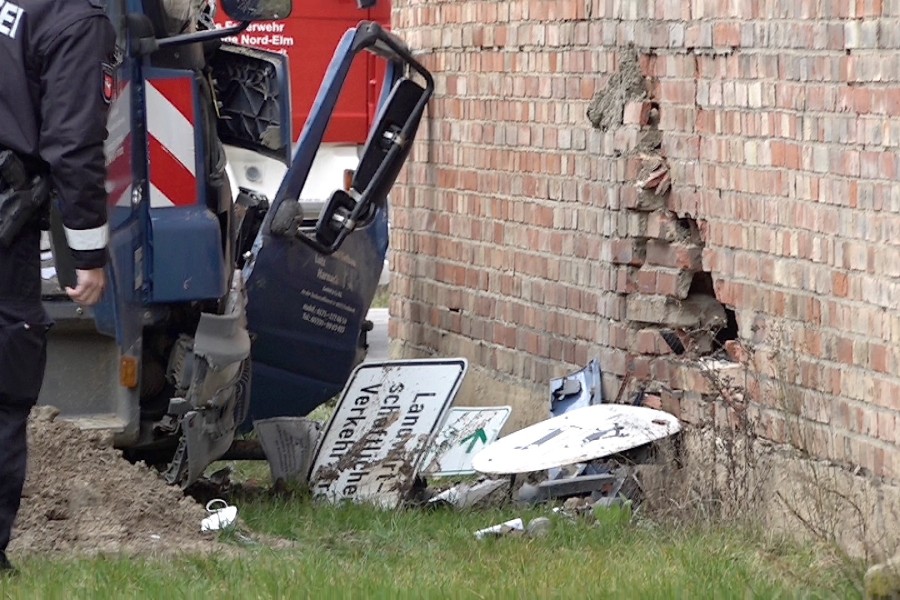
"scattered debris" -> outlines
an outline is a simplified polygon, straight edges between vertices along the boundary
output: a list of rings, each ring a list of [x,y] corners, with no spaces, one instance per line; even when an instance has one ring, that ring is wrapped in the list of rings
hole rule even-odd
[[[602,381],[599,362],[595,359],[590,361],[586,367],[559,379],[551,379],[550,384],[550,416],[559,416],[572,410],[602,403]],[[564,469],[555,467],[548,471],[549,479],[555,479],[561,476]],[[584,470],[584,464],[573,465],[574,470],[571,475],[578,475]]]
[[[238,512],[236,507],[228,504],[225,500],[219,499],[214,499],[206,504],[206,510],[211,515],[201,520],[201,532],[216,531],[228,528],[234,525],[236,521]],[[221,504],[222,507],[217,509],[211,507]]]
[[[357,367],[349,379],[335,412],[326,427],[311,468],[310,485],[314,496],[334,502],[345,500],[372,502],[386,508],[396,508],[411,488],[424,453],[456,394],[468,367],[467,360],[460,359],[429,359],[364,363]]]
[[[662,156],[641,154],[643,164],[634,185],[640,189],[652,192],[657,196],[662,196],[669,192],[671,188],[671,179],[669,167],[667,161]]]
[[[559,416],[571,410],[602,403],[602,382],[599,361],[591,360],[585,368],[561,378],[550,380],[550,412],[552,416]]]
[[[209,475],[206,479],[210,486],[227,487],[231,482],[231,477],[233,473],[233,469],[229,464]]]
[[[526,529],[527,533],[530,537],[542,537],[548,534],[552,528],[552,521],[546,517],[538,517],[530,521]]]
[[[593,501],[590,497],[573,497],[566,500],[562,506],[558,506],[552,509],[553,513],[573,521],[584,520],[605,524],[611,524],[630,521],[633,515],[632,509],[633,505],[632,501],[621,496],[605,497]]]
[[[529,537],[542,537],[548,534],[553,527],[553,521],[545,517],[536,517],[529,522],[527,527],[521,517],[518,517],[490,527],[486,527],[475,532],[475,538],[481,540],[490,537],[501,537],[509,535],[526,535]]]
[[[538,486],[534,484],[526,482],[527,483],[522,484],[516,492],[515,500],[519,503],[528,504],[536,503],[540,501],[538,497],[540,493]]]
[[[521,533],[525,531],[525,526],[522,518],[516,518],[506,522],[479,530],[474,533],[476,539],[483,539],[489,537],[498,537],[513,533]]]
[[[545,502],[552,499],[569,497],[578,495],[591,494],[595,492],[600,493],[602,489],[612,490],[612,488],[621,486],[618,482],[620,478],[610,473],[599,475],[581,476],[545,481],[535,486],[535,491],[529,501],[533,503]]]
[[[594,510],[607,508],[624,506],[631,501],[621,496],[616,496],[612,497],[606,496],[596,500],[592,506]]]
[[[429,451],[422,463],[425,467],[420,471],[424,475],[438,477],[443,476],[464,475],[476,473],[470,461],[476,452],[496,440],[511,413],[511,406],[499,407],[462,407],[452,408],[430,447]]]
[[[490,498],[494,497],[496,492],[508,487],[509,483],[505,480],[487,479],[471,485],[463,483],[447,489],[431,498],[428,503],[435,505],[448,505],[460,509],[466,509],[486,504]]]
[[[562,507],[564,511],[577,512],[584,510],[590,509],[592,505],[589,498],[581,497],[572,497],[565,501]]]
[[[680,431],[681,426],[677,418],[666,412],[639,406],[610,404],[602,404],[574,410],[515,432],[493,443],[473,457],[473,466],[477,471],[487,474],[509,474],[533,472],[602,458],[629,450],[673,435]]]
[[[308,478],[314,452],[321,435],[321,423],[310,419],[291,417],[277,417],[254,422],[254,428],[264,452],[271,471],[272,481],[298,482],[305,483]]]

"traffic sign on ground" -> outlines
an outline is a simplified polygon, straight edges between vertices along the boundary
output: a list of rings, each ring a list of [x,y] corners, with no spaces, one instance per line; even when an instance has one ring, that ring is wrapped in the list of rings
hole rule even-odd
[[[512,410],[508,405],[500,407],[456,407],[451,409],[444,424],[438,432],[427,456],[423,462],[424,468],[423,475],[438,476],[468,474],[476,472],[472,466],[472,457],[497,438]]]
[[[387,507],[395,507],[411,485],[424,453],[458,390],[467,369],[467,360],[460,359],[429,359],[362,363],[352,374],[334,414],[326,427],[310,472],[310,484],[314,495],[333,501],[345,500],[368,501]]]
[[[480,473],[500,475],[533,472],[602,458],[674,435],[682,429],[677,418],[666,412],[639,406],[616,404],[601,404],[576,409],[517,431],[478,452],[473,459],[474,468]]]

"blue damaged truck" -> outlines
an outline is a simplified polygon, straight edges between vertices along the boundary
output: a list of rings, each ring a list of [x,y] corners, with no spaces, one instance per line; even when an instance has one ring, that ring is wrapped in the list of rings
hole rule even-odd
[[[59,283],[71,277],[63,243],[45,253],[44,304],[56,324],[51,330],[47,373],[40,399],[83,428],[113,431],[116,445],[133,457],[162,466],[167,482],[185,487],[198,479],[210,463],[228,454],[238,431],[263,418],[305,415],[338,392],[365,352],[366,314],[375,294],[388,246],[388,194],[408,155],[434,86],[431,76],[400,39],[376,23],[363,21],[343,35],[321,82],[289,82],[286,55],[229,43],[252,23],[286,18],[291,10],[290,0],[222,0],[229,26],[216,25],[213,5],[179,31],[172,31],[164,0],[107,0],[108,11],[119,35],[107,144],[110,239],[109,286],[99,306],[85,312],[60,293]],[[354,61],[373,55],[385,64],[378,107],[355,170],[312,212],[300,197]],[[238,186],[225,152],[231,147],[281,162],[286,173],[272,198],[242,178]],[[290,86],[320,86],[299,138],[292,140]],[[61,239],[51,226],[50,240]]]

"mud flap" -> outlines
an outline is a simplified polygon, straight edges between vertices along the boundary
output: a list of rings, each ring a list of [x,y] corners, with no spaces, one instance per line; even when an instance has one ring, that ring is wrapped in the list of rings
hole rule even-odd
[[[220,457],[227,451],[234,439],[235,427],[232,404],[216,411],[191,411],[186,414],[182,423],[187,455],[187,471],[184,486],[189,485],[201,477],[207,466]]]
[[[193,365],[190,384],[185,399],[178,398],[170,406],[170,414],[175,406],[186,402],[189,406],[180,423],[182,436],[174,458],[166,474],[169,484],[180,484],[185,487],[197,480],[209,464],[222,456],[232,444],[237,426],[245,417],[250,385],[249,373],[250,339],[246,326],[245,305],[246,297],[240,273],[236,271],[233,286],[226,303],[224,314],[202,313],[193,344]]]

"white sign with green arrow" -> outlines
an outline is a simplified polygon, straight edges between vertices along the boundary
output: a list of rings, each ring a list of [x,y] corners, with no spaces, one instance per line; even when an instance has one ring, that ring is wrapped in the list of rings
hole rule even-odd
[[[498,407],[457,407],[450,410],[443,424],[436,435],[425,459],[421,464],[425,466],[420,473],[426,476],[444,476],[470,474],[475,473],[472,463],[472,457],[487,445],[496,440],[501,430],[511,413],[511,407],[506,406]]]

